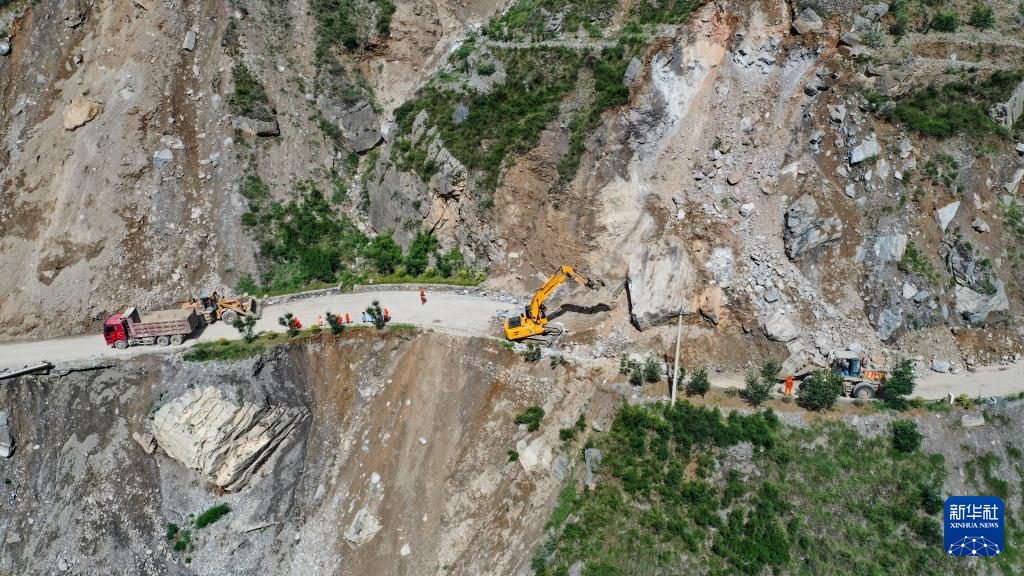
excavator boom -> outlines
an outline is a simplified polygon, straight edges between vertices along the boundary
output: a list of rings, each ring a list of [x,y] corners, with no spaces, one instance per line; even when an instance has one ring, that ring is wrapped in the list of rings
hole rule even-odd
[[[543,334],[548,320],[544,311],[544,302],[560,285],[570,278],[591,289],[595,289],[599,285],[569,266],[563,265],[560,270],[551,276],[547,281],[534,295],[524,314],[506,321],[504,325],[506,337],[510,340],[518,340]]]

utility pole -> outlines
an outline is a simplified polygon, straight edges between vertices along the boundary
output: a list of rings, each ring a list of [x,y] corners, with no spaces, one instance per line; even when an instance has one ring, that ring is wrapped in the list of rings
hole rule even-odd
[[[671,406],[674,406],[676,402],[677,390],[677,382],[679,374],[679,364],[680,344],[682,320],[682,308],[680,307],[677,324],[677,332],[673,370],[671,393]]]

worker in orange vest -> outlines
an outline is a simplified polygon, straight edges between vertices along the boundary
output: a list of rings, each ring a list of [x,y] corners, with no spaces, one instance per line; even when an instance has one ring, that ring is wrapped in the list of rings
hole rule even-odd
[[[785,395],[788,396],[792,394],[794,383],[794,378],[792,374],[787,376],[785,383]]]
[[[319,327],[323,327],[324,323],[322,315],[318,315],[316,321],[316,325]]]
[[[351,321],[350,317],[348,313],[346,313],[345,316],[345,322],[347,323],[351,323]]]
[[[426,301],[425,289],[421,287],[420,292],[420,294],[421,304],[425,305]]]
[[[303,328],[301,323],[297,317],[293,317],[293,325],[295,329],[299,329]]]
[[[384,311],[384,318],[385,322],[391,321],[389,320],[391,319],[390,314],[388,308],[385,308]]]

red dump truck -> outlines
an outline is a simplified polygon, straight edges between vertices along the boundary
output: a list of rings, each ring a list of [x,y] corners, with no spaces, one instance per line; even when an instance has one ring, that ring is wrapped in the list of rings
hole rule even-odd
[[[200,320],[194,309],[172,309],[141,313],[133,306],[121,313],[113,314],[104,323],[104,337],[107,344],[121,350],[131,345],[154,344],[163,346],[179,344],[197,328]]]

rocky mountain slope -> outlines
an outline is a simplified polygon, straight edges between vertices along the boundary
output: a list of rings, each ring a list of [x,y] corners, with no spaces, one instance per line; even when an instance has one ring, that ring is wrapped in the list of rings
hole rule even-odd
[[[663,325],[683,309],[693,336],[706,342],[749,334],[787,346],[793,364],[853,346],[882,358],[896,350],[963,365],[1019,352],[1021,151],[1021,24],[1015,7],[999,4],[981,20],[967,3],[903,4],[718,2],[471,5],[374,2],[251,3],[8,4],[1,13],[11,52],[0,61],[5,142],[2,181],[3,266],[9,271],[0,322],[6,336],[44,336],[85,330],[126,302],[154,308],[208,288],[272,286],[282,290],[366,273],[365,237],[391,233],[404,247],[423,229],[506,290],[528,291],[555,265],[572,262],[628,290],[587,326],[613,337],[600,345],[614,353],[618,339],[667,342]],[[291,222],[316,221],[314,245],[284,243]]]

